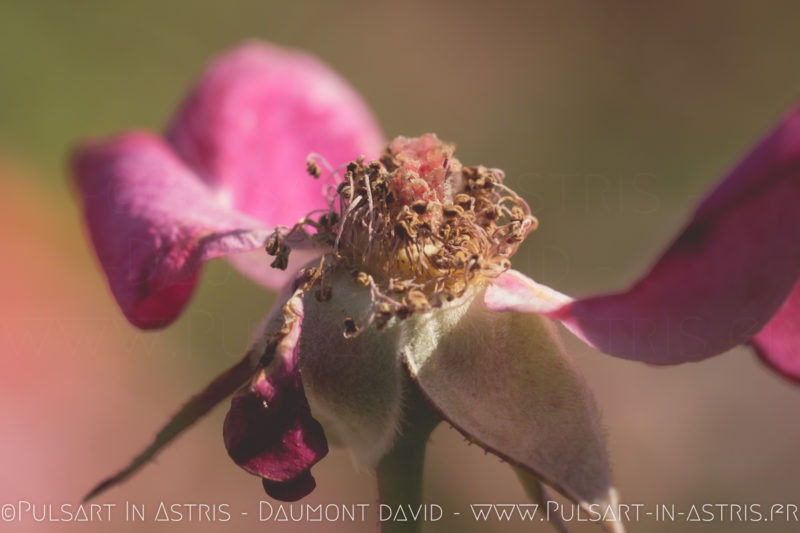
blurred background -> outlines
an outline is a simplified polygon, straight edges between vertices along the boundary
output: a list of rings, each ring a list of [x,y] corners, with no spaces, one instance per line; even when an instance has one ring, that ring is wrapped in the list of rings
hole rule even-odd
[[[362,2],[263,1],[19,2],[0,0],[0,428],[0,503],[76,503],[91,486],[130,459],[184,400],[237,358],[274,299],[218,260],[209,264],[195,298],[178,323],[162,332],[141,333],[126,323],[111,297],[85,238],[64,166],[76,140],[132,128],[161,129],[206,63],[215,54],[250,37],[309,50],[329,63],[363,93],[389,136],[433,131],[457,144],[462,162],[504,168],[508,184],[529,200],[541,224],[514,260],[516,268],[572,296],[625,287],[653,261],[701,196],[800,96],[798,5],[790,2],[559,3],[458,1]],[[800,504],[799,423],[800,389],[766,369],[746,348],[677,368],[653,368],[600,355],[568,337],[567,342],[596,395],[603,414],[618,487],[625,502],[688,508],[693,503]],[[220,436],[225,407],[219,407],[134,479],[100,498],[123,514],[126,500],[154,510],[158,502],[224,504],[253,513],[226,523],[125,522],[115,513],[114,531],[376,531],[376,523],[259,524],[255,518],[261,484],[228,461]],[[525,496],[508,467],[443,426],[434,433],[426,469],[425,499],[463,515],[427,525],[427,531],[549,531],[545,524],[474,522],[468,504],[525,502]],[[352,470],[347,453],[336,451],[314,469],[319,488],[307,501],[314,503],[377,503],[371,474]],[[703,531],[795,531],[797,522],[745,523],[717,520],[709,523],[661,522],[645,518],[628,526],[632,532]],[[0,522],[0,530],[107,531],[108,525],[25,521]]]

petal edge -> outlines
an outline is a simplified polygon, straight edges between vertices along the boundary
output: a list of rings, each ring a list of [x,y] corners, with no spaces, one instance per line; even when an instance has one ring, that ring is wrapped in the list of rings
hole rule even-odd
[[[760,332],[751,340],[751,344],[763,361],[787,378],[800,382],[800,281],[795,286],[792,293],[778,311]]]
[[[126,316],[135,325],[144,329],[164,327],[178,316],[192,295],[202,263],[209,259],[262,247],[271,231],[258,221],[224,207],[215,195],[193,175],[160,139],[146,132],[131,132],[106,141],[83,146],[74,153],[73,174],[82,205],[84,218],[98,258],[115,297]]]

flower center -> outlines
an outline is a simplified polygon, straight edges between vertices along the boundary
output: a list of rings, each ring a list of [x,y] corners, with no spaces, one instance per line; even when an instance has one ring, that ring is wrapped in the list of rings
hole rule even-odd
[[[524,200],[502,184],[504,176],[501,170],[464,166],[453,156],[454,146],[441,142],[433,133],[417,138],[398,137],[391,142],[378,161],[367,162],[362,158],[349,164],[332,197],[330,209],[315,220],[308,217],[287,234],[276,233],[266,250],[277,257],[272,265],[285,268],[289,250],[286,244],[292,234],[309,226],[316,232],[309,237],[332,250],[322,257],[318,267],[306,268],[300,282],[307,290],[316,287],[318,299],[330,298],[332,289],[325,284],[325,274],[336,268],[349,268],[356,283],[372,289],[374,308],[371,319],[379,329],[395,316],[403,319],[415,313],[422,313],[461,296],[472,286],[481,284],[510,268],[510,259],[526,235],[538,225]],[[359,324],[345,322],[345,333],[351,335],[358,333]],[[309,173],[318,178],[321,172],[314,161],[309,159]]]

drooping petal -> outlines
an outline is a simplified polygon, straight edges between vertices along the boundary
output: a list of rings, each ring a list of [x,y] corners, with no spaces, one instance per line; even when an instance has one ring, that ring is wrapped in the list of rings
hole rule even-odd
[[[790,296],[763,329],[752,339],[751,343],[763,360],[774,367],[785,376],[800,381],[800,282],[794,288]]]
[[[294,297],[287,303],[285,324],[273,344],[269,344],[264,357],[272,357],[270,364],[257,372],[251,383],[236,394],[226,417],[223,431],[226,447],[231,458],[244,469],[263,478],[264,489],[274,498],[291,501],[304,497],[316,486],[309,469],[328,453],[327,442],[321,426],[312,416],[306,399],[297,364],[300,337],[304,320],[302,299]]]
[[[582,504],[614,505],[616,498],[597,412],[589,390],[555,335],[554,326],[546,319],[534,314],[493,312],[485,306],[481,297],[477,296],[470,302],[459,301],[448,304],[424,316],[406,320],[407,335],[403,351],[411,373],[423,392],[443,417],[470,439],[503,458],[532,472],[570,498]]]
[[[328,207],[321,183],[306,174],[306,160],[310,153],[320,154],[331,166],[338,167],[356,159],[360,155],[376,158],[385,142],[369,109],[355,90],[337,74],[322,62],[307,54],[257,42],[249,42],[221,56],[208,68],[173,120],[168,132],[168,139],[187,164],[234,207],[270,225],[292,225],[312,209]]]
[[[84,146],[75,153],[73,171],[87,226],[98,257],[116,299],[128,319],[140,328],[156,328],[170,323],[181,311],[191,297],[201,264],[211,258],[255,249],[263,246],[271,232],[260,221],[224,207],[214,193],[194,176],[161,140],[147,133],[137,132],[123,135],[105,142]]]
[[[320,297],[316,290],[311,291],[304,297],[306,322],[309,326],[305,328],[300,341],[300,366],[306,391],[314,416],[322,423],[331,442],[348,448],[357,464],[369,467],[375,466],[394,443],[400,423],[403,401],[403,369],[401,363],[398,328],[394,320],[379,331],[374,325],[366,327],[373,304],[371,291],[357,283],[346,268],[327,274],[323,285],[331,289],[330,298]],[[347,318],[360,330],[358,334],[349,338],[344,335]]]
[[[528,311],[545,313],[564,322],[574,333],[602,351],[619,357],[657,364],[671,364],[698,360],[720,353],[748,340],[761,330],[788,297],[800,274],[800,149],[800,110],[795,110],[784,119],[702,202],[683,231],[647,274],[626,291],[578,300],[551,311],[546,301],[540,306],[531,302],[541,300],[539,289],[529,291],[508,309],[519,309],[518,302],[527,301]],[[775,344],[787,327],[770,328]],[[519,290],[525,291],[524,284],[518,284]]]

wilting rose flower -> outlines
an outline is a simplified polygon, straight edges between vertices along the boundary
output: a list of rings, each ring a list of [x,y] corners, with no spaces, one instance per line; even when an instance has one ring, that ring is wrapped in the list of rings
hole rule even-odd
[[[240,466],[262,478],[266,491],[277,498],[297,499],[315,487],[309,469],[327,453],[327,439],[349,447],[358,464],[377,467],[382,495],[394,498],[392,475],[414,476],[427,435],[442,418],[475,442],[582,504],[612,504],[616,499],[595,405],[580,375],[563,350],[549,318],[558,319],[587,343],[611,355],[657,364],[696,361],[748,342],[784,375],[799,379],[800,290],[794,290],[800,267],[800,112],[791,114],[705,198],[679,236],[643,278],[622,293],[574,300],[511,269],[510,261],[519,244],[537,224],[524,200],[507,187],[501,170],[460,164],[451,146],[431,134],[386,142],[363,101],[344,81],[311,56],[253,42],[222,56],[209,68],[169,126],[165,138],[139,131],[82,147],[75,156],[74,174],[92,242],[120,307],[132,323],[145,329],[168,325],[188,303],[204,260],[226,255],[238,269],[270,288],[284,287],[281,297],[244,359],[195,396],[130,466],[98,487],[93,494],[131,475],[171,438],[236,389],[223,431],[229,454]]]

